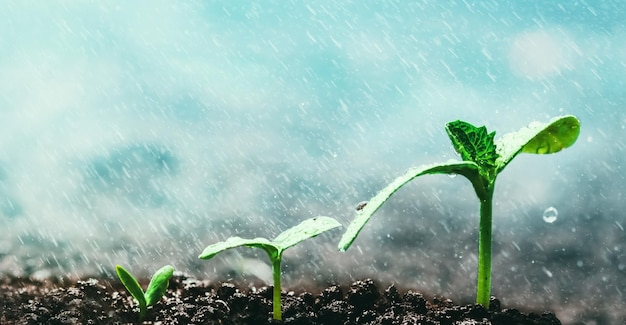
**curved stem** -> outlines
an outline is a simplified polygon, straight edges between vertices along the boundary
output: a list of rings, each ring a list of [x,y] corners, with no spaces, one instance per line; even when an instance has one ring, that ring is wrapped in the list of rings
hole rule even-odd
[[[278,255],[275,259],[272,259],[273,282],[273,318],[277,320],[282,320],[281,303],[281,262],[282,256]]]
[[[489,186],[484,196],[480,197],[480,214],[479,231],[478,262],[477,287],[476,303],[482,305],[489,309],[491,280],[491,264],[492,242],[492,208],[493,186]]]

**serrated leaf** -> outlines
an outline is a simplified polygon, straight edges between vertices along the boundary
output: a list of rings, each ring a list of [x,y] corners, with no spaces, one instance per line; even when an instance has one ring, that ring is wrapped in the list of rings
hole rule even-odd
[[[280,248],[276,246],[267,239],[259,237],[252,239],[247,239],[239,237],[231,237],[224,241],[220,242],[207,246],[204,250],[199,256],[200,259],[209,259],[213,257],[222,251],[241,246],[262,248],[272,256],[274,256],[279,249]]]
[[[461,156],[464,161],[471,161],[482,167],[493,168],[497,157],[496,148],[494,141],[495,132],[488,133],[485,126],[476,127],[469,123],[458,120],[446,124],[446,130],[450,138],[455,149]]]
[[[146,305],[150,306],[158,302],[165,293],[169,284],[169,281],[173,274],[174,269],[171,265],[167,265],[156,271],[152,277],[145,294],[146,301]]]
[[[141,306],[146,306],[146,303],[143,290],[142,289],[136,278],[120,265],[116,265],[116,272],[120,280],[125,287],[128,291],[138,302],[141,310]]]
[[[283,232],[274,239],[273,244],[279,247],[282,251],[303,241],[316,236],[324,232],[334,228],[341,227],[341,224],[331,217],[319,216],[304,221],[301,223]]]
[[[478,167],[474,162],[466,161],[461,162],[457,161],[449,161],[451,162],[429,165],[424,165],[411,168],[380,191],[363,206],[357,211],[357,215],[343,235],[338,246],[340,251],[346,251],[351,245],[370,218],[387,200],[390,196],[416,177],[429,174],[459,174],[464,176],[471,180],[477,179],[478,171]]]
[[[546,154],[555,153],[574,144],[578,137],[580,132],[580,122],[575,116],[568,115],[554,118],[549,123],[534,122],[516,132],[508,133],[496,141],[497,150],[499,157],[496,162],[499,173],[520,152],[536,154]]]

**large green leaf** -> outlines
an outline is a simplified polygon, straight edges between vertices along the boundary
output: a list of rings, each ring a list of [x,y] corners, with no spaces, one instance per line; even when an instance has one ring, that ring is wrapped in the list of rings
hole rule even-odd
[[[241,246],[262,248],[272,256],[276,256],[274,255],[281,249],[275,245],[265,238],[261,238],[247,239],[239,237],[229,237],[226,241],[220,242],[207,246],[204,250],[199,256],[200,259],[209,259],[213,257],[222,251]]]
[[[538,154],[546,154],[555,153],[574,144],[578,137],[580,132],[580,121],[574,116],[568,115],[554,118],[549,123],[533,122],[527,127],[523,128],[516,132],[508,133],[501,138],[495,141],[499,157],[496,161],[498,172],[504,169],[513,158],[520,152]]]
[[[304,221],[301,223],[283,232],[274,239],[273,244],[279,247],[282,251],[303,241],[316,236],[324,232],[334,228],[341,227],[341,224],[331,217],[319,216]]]
[[[158,302],[166,291],[169,284],[169,279],[172,277],[174,270],[173,266],[167,265],[156,271],[152,277],[145,294],[146,301],[146,305],[150,306]]]
[[[338,246],[340,251],[346,251],[351,245],[370,218],[386,201],[390,196],[410,181],[419,176],[430,174],[459,174],[464,176],[471,180],[477,179],[478,171],[478,166],[474,162],[466,161],[461,162],[457,161],[449,161],[451,162],[429,165],[424,165],[411,168],[380,191],[368,201],[366,205],[357,211],[357,215],[348,228],[342,237]]]

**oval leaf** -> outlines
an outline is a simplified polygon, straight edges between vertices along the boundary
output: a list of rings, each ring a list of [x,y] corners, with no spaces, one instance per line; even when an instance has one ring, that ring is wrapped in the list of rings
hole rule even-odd
[[[213,244],[206,247],[203,252],[199,256],[200,259],[209,259],[221,252],[228,249],[242,246],[262,248],[271,256],[275,256],[275,252],[280,249],[277,247],[266,238],[261,238],[247,239],[239,237],[231,237],[225,241]]]
[[[174,269],[171,265],[166,265],[154,273],[149,284],[145,294],[146,301],[146,305],[150,306],[154,304],[159,301],[166,291],[169,284],[169,281],[173,274]]]
[[[533,138],[523,147],[522,151],[526,153],[541,154],[546,154],[555,153],[574,144],[578,137],[580,132],[580,122],[575,116],[569,116],[554,120],[538,134]]]
[[[135,277],[131,275],[128,271],[121,266],[116,264],[116,272],[120,280],[125,287],[132,296],[138,301],[140,309],[140,313],[144,311],[146,307],[146,302],[143,291],[141,287]]]
[[[552,119],[549,123],[534,122],[518,131],[504,135],[501,139],[496,140],[496,144],[499,156],[496,162],[499,173],[517,154],[521,152],[537,154],[546,154],[555,153],[572,145],[578,138],[580,131],[580,121],[574,116],[569,115]]]
[[[282,251],[303,241],[316,236],[324,232],[334,228],[341,227],[341,224],[331,217],[319,216],[304,221],[301,223],[283,232],[274,239],[273,244],[279,247]]]
[[[476,179],[478,172],[478,168],[477,164],[467,161],[462,162],[454,161],[431,165],[425,165],[411,168],[403,175],[397,178],[392,182],[380,191],[363,206],[360,206],[357,215],[348,228],[342,237],[338,247],[340,251],[346,251],[371,217],[386,201],[389,197],[407,183],[417,177],[422,175],[433,174],[459,174],[464,176],[471,180]]]

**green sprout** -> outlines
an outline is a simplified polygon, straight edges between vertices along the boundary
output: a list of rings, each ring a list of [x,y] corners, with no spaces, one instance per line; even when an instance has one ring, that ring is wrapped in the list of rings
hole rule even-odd
[[[563,116],[552,119],[549,123],[533,122],[528,126],[494,141],[495,132],[488,133],[485,126],[477,127],[459,120],[446,124],[446,130],[456,151],[461,155],[462,160],[410,168],[407,172],[390,183],[365,204],[360,205],[357,209],[357,215],[342,237],[338,247],[341,252],[348,249],[373,214],[385,203],[387,199],[404,185],[418,176],[430,174],[438,174],[463,175],[470,181],[480,202],[480,211],[476,303],[488,308],[490,299],[491,281],[492,207],[492,201],[496,177],[518,153],[546,154],[555,153],[572,145],[578,137],[580,130],[580,121],[575,116]]]
[[[285,231],[279,235],[272,241],[265,238],[260,238],[248,239],[237,237],[232,237],[222,242],[216,243],[206,247],[199,258],[208,260],[219,253],[228,249],[243,246],[260,248],[266,251],[272,264],[273,280],[274,284],[273,293],[273,318],[277,320],[282,320],[281,303],[281,261],[283,252],[288,248],[293,246],[309,238],[311,238],[331,229],[342,226],[335,219],[323,216],[319,216],[304,221],[298,225]]]
[[[116,265],[116,272],[123,285],[139,304],[139,322],[142,322],[145,316],[148,307],[158,302],[166,291],[169,284],[169,279],[173,276],[174,269],[171,265],[167,265],[156,271],[152,277],[145,294],[143,291],[136,278],[120,265]]]

